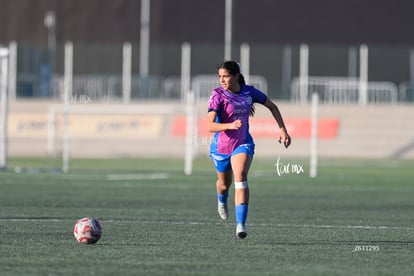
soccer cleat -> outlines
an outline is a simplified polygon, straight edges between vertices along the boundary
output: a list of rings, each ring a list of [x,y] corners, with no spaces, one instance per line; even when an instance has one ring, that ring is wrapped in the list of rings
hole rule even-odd
[[[246,238],[247,234],[246,229],[244,224],[240,223],[238,224],[237,225],[236,230],[236,234],[239,239],[243,239]]]
[[[228,216],[228,207],[227,203],[224,203],[218,202],[218,213],[221,219],[226,220],[227,220]]]

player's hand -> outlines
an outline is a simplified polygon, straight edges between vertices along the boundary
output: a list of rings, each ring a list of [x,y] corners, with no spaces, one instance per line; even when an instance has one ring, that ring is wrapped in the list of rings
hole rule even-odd
[[[242,124],[242,122],[239,118],[238,120],[233,121],[230,125],[229,129],[233,130],[237,130],[237,129],[241,128]]]
[[[291,138],[287,132],[285,128],[281,128],[280,131],[279,143],[283,143],[283,146],[284,144],[285,148],[288,148],[290,146],[291,142]]]

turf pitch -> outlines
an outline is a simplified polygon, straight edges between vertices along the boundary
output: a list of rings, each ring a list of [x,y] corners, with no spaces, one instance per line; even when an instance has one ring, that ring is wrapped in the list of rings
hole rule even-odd
[[[414,275],[414,161],[321,160],[317,178],[310,179],[306,160],[283,160],[286,174],[278,175],[274,160],[254,160],[249,177],[251,196],[247,228],[249,237],[241,241],[235,238],[234,208],[230,208],[230,220],[222,222],[216,213],[215,174],[209,159],[196,160],[193,176],[183,175],[183,161],[168,159],[108,159],[104,160],[84,159],[72,159],[70,173],[64,174],[52,168],[59,167],[59,160],[15,158],[9,161],[9,169],[0,173],[0,275],[251,275]],[[95,216],[100,222],[104,231],[101,239],[96,245],[79,245],[71,234],[76,220],[86,216]],[[291,170],[293,165],[302,166],[305,172]],[[235,195],[232,189],[230,199]]]

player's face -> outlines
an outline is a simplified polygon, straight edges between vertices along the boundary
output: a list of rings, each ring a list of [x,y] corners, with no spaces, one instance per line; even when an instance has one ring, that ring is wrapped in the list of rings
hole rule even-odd
[[[240,87],[238,83],[238,74],[234,75],[230,74],[227,69],[220,68],[218,71],[218,73],[220,84],[224,89],[230,91],[234,92],[238,92],[240,89]]]

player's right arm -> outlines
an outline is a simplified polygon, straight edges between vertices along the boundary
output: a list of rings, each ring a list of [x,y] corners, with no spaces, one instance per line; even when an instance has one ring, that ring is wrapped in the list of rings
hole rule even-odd
[[[208,121],[207,125],[209,133],[210,132],[218,132],[228,130],[235,130],[239,129],[242,125],[242,121],[240,120],[236,120],[232,122],[228,123],[220,123],[216,122],[216,118],[217,114],[216,111],[211,111],[209,112],[208,113]]]

